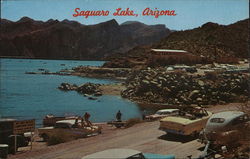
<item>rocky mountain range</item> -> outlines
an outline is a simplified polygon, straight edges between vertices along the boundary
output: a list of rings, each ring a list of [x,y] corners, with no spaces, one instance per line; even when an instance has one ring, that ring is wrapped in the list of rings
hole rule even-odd
[[[154,44],[152,43],[158,42],[163,38],[167,36],[171,31],[164,26],[166,25],[148,25],[134,21],[129,21],[120,25],[114,20],[107,21],[96,25],[84,25],[74,21],[65,20],[61,21],[51,19],[45,22],[31,19],[27,17],[23,17],[18,22],[13,22],[5,19],[1,19],[0,50],[0,56],[17,56],[29,58],[63,59],[88,59],[99,60],[104,58],[107,56],[118,53],[124,53],[136,46]]]

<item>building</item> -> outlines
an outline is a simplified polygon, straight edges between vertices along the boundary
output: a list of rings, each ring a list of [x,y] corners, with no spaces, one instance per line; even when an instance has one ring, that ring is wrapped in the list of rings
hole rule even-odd
[[[160,66],[178,64],[191,64],[200,62],[200,57],[198,57],[184,50],[180,50],[164,49],[151,49],[150,53],[150,57],[148,63],[151,66],[160,65]]]
[[[163,57],[168,56],[180,56],[187,55],[191,55],[191,53],[189,53],[186,51],[182,50],[178,50],[164,49],[151,49],[151,55],[154,56],[160,57],[161,56],[165,56]]]

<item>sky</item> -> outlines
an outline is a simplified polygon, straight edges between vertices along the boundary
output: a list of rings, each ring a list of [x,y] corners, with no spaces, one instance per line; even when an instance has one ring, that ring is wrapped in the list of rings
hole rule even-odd
[[[1,0],[1,18],[8,19],[8,20],[17,21],[24,16],[27,16],[33,19],[38,20],[46,21],[50,19],[57,19],[61,21],[65,19],[74,20],[86,25],[96,24],[99,23],[114,19],[120,24],[127,21],[139,21],[149,25],[158,24],[165,24],[169,29],[176,30],[183,30],[196,28],[208,22],[213,22],[225,25],[231,24],[244,19],[249,18],[249,0]],[[109,16],[91,16],[87,18],[83,17],[84,16],[73,17],[75,8],[80,8],[81,11],[91,10],[89,11],[98,10],[110,11]],[[174,16],[161,16],[157,18],[153,16],[142,16],[142,13],[145,8],[149,8],[154,11],[157,10],[174,10],[176,15]],[[118,7],[124,10],[127,8],[134,11],[139,16],[112,16]]]

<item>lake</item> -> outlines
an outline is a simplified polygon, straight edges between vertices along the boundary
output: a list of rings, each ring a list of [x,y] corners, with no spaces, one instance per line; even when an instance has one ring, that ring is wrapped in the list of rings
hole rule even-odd
[[[10,59],[0,58],[0,117],[3,118],[30,119],[36,119],[36,127],[41,127],[42,121],[45,115],[52,114],[56,116],[75,115],[83,116],[86,111],[91,114],[90,120],[93,122],[104,122],[116,119],[115,115],[118,110],[121,110],[122,114],[122,119],[126,120],[127,119],[137,117],[141,117],[141,112],[136,104],[119,96],[104,95],[95,100],[90,100],[82,95],[74,91],[65,92],[58,89],[57,87],[63,82],[79,85],[88,82],[104,84],[115,83],[119,81],[114,80],[89,78],[85,77],[52,75],[30,74],[25,74],[26,71],[31,72],[39,72],[39,69],[46,69],[52,72],[60,71],[62,69],[70,68],[81,65],[88,66],[100,66],[105,62],[101,61],[86,61],[64,60],[51,60],[29,59]]]

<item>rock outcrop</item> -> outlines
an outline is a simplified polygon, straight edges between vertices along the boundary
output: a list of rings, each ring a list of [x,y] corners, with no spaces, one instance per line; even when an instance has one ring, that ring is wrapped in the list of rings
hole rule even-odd
[[[134,72],[134,74],[127,79],[127,89],[122,92],[122,97],[128,98],[132,100],[140,102],[157,103],[161,103],[173,105],[187,105],[196,104],[205,105],[216,104],[220,103],[221,104],[238,101],[244,99],[248,98],[248,81],[249,75],[237,73],[236,74],[216,73],[209,73],[204,76],[195,75],[189,75],[185,73],[179,72],[174,72],[170,73],[163,69],[149,69],[138,72]]]
[[[75,90],[79,89],[78,88],[78,86],[74,84],[72,85],[68,83],[61,83],[61,85],[57,88],[64,91]]]
[[[61,85],[57,88],[64,91],[71,91],[73,90],[78,92],[79,93],[84,95],[85,96],[89,97],[89,99],[97,99],[94,97],[92,97],[92,95],[97,96],[101,96],[102,94],[100,89],[98,88],[102,85],[99,84],[89,83],[90,82],[83,84],[79,86],[78,86],[74,84],[72,85],[68,83],[61,83]]]
[[[120,68],[122,69],[113,68],[99,67],[83,66],[80,66],[72,68],[72,74],[75,75],[90,77],[101,78],[106,78],[119,79],[123,79],[130,74],[131,70],[132,69]]]
[[[101,90],[99,88],[100,84],[86,83],[84,84],[79,86],[76,90],[78,93],[91,95],[100,96],[102,95]]]

